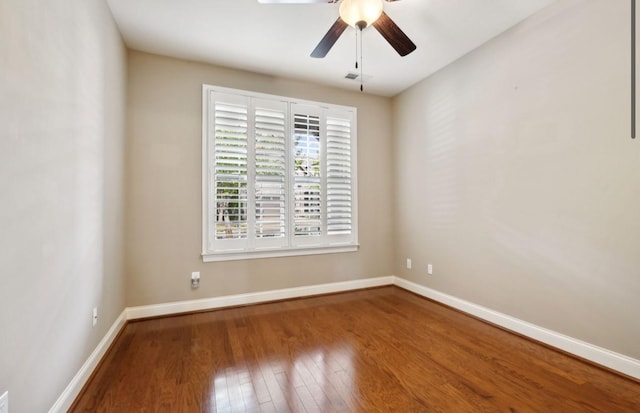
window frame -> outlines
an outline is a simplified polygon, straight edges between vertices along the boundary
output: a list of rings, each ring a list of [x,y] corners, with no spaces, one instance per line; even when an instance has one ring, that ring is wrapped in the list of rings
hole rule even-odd
[[[216,86],[203,83],[202,91],[202,260],[208,262],[351,252],[359,250],[358,231],[357,134],[357,108],[300,99]],[[216,234],[212,229],[211,221],[217,222],[215,216],[211,216],[211,208],[216,202],[214,169],[216,164],[215,157],[215,98],[216,94],[231,95],[246,99],[249,126],[247,132],[248,157],[247,162],[247,192],[252,200],[248,202],[249,210],[248,222],[247,240],[241,248],[231,249],[216,248]],[[261,239],[255,236],[255,200],[256,158],[255,154],[256,134],[253,126],[256,122],[256,108],[253,101],[284,102],[285,170],[285,246],[277,245],[269,248],[270,242],[253,242]],[[322,221],[320,236],[315,240],[305,237],[294,236],[294,182],[296,175],[294,171],[294,115],[301,114],[293,108],[308,108],[309,113],[320,113],[320,124],[321,192],[322,196],[321,211]],[[350,122],[350,144],[351,226],[351,234],[330,235],[327,214],[328,207],[327,166],[327,134],[329,117],[336,118]],[[225,242],[234,240],[217,240],[218,244],[243,244],[243,242],[231,243]]]

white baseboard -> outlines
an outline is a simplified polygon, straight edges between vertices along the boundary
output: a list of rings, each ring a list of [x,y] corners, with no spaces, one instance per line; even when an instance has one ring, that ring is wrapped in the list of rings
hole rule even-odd
[[[389,285],[394,285],[467,313],[507,329],[609,368],[640,380],[640,361],[561,334],[504,314],[395,276],[381,277],[251,293],[161,304],[126,308],[118,318],[48,413],[65,412],[71,405],[115,338],[128,320],[235,306],[261,303],[265,302],[361,289]]]
[[[51,408],[48,413],[59,413],[66,412],[71,406],[77,396],[84,386],[112,343],[115,339],[126,323],[126,309],[118,317],[114,322],[106,334],[77,373]]]
[[[629,357],[553,331],[475,304],[464,300],[429,288],[395,276],[393,284],[422,296],[444,304],[530,338],[580,357],[637,379],[640,379],[640,361]]]
[[[394,276],[382,277],[356,280],[299,287],[244,294],[232,295],[203,299],[127,308],[126,311],[128,320],[143,318],[214,309],[235,306],[261,303],[265,302],[324,294],[389,285],[393,284]]]

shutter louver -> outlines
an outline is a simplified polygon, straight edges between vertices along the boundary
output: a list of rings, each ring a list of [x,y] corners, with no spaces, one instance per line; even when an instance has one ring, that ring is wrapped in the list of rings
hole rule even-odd
[[[327,235],[338,235],[351,234],[352,228],[352,184],[351,145],[351,123],[349,119],[327,117],[327,141],[326,145],[327,173]]]
[[[294,236],[319,236],[321,232],[322,206],[321,189],[320,116],[301,114],[294,114]]]
[[[247,144],[248,122],[247,108],[243,106],[216,102],[215,107],[214,131],[215,135],[215,164],[214,173],[216,209],[215,232],[216,239],[240,239],[247,238],[247,207],[248,203],[247,184],[247,159],[248,151]]]
[[[256,166],[255,175],[255,238],[284,237],[286,224],[285,214],[286,196],[286,158],[285,113],[281,111],[257,107],[255,111],[255,162]]]

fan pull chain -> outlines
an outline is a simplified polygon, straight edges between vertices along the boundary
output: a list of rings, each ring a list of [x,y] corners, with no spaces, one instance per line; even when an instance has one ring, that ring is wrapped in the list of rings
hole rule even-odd
[[[360,84],[361,82],[360,87],[361,92],[363,92],[363,58],[362,35],[362,28],[360,28]]]
[[[359,66],[358,65],[358,30],[356,30],[355,33],[355,50],[356,52],[355,67],[357,70]]]

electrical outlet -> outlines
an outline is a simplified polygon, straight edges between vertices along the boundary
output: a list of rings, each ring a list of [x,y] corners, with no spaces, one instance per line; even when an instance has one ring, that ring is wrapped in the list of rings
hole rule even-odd
[[[406,267],[407,269],[411,269],[412,267],[412,262],[411,258],[407,258],[406,261]]]
[[[8,391],[7,391],[1,396],[0,397],[0,413],[8,413],[9,404],[9,400]]]
[[[428,275],[432,275],[433,273],[433,268],[432,264],[428,264],[427,269],[427,271]]]
[[[93,309],[92,318],[92,322],[94,327],[96,326],[98,319],[98,311],[97,307],[94,307]]]
[[[196,289],[199,288],[200,278],[200,273],[198,272],[192,272],[191,275],[191,287],[192,289]]]

